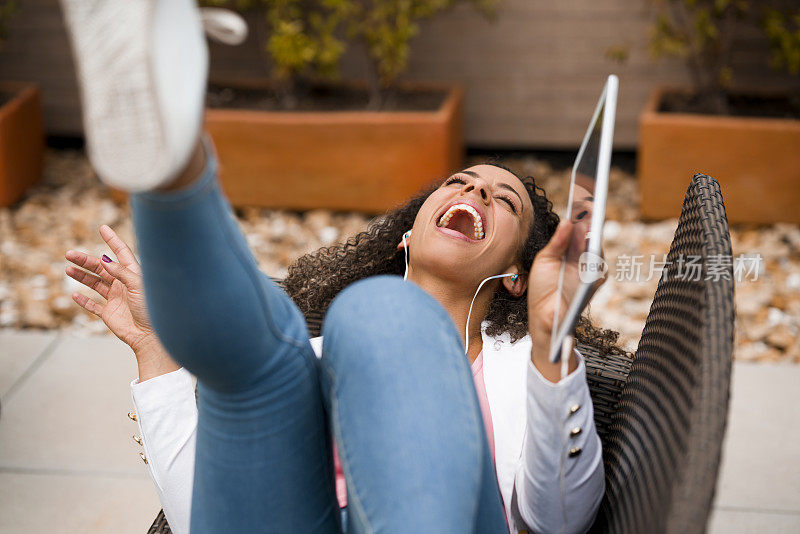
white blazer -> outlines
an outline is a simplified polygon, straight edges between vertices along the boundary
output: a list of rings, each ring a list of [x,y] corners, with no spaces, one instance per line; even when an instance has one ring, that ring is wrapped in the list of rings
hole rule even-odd
[[[496,474],[511,532],[569,533],[586,531],[591,526],[604,492],[604,479],[601,446],[593,421],[593,410],[586,379],[583,359],[577,351],[578,369],[556,384],[546,380],[531,362],[531,341],[529,335],[512,344],[507,333],[494,339],[483,333],[484,380],[494,432]],[[197,416],[192,377],[184,368],[140,383],[136,379],[131,383],[132,396],[147,460],[147,467],[154,482],[168,522],[176,534],[189,533]],[[311,344],[319,358],[322,338],[313,338]]]

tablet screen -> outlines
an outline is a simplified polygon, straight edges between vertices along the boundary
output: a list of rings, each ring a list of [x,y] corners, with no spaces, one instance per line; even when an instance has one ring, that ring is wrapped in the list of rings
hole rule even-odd
[[[605,210],[616,104],[617,78],[612,75],[608,80],[595,110],[573,166],[566,216],[573,224],[573,233],[560,271],[558,294],[568,293],[574,296],[567,303],[565,298],[558,299],[559,306],[568,306],[560,325],[558,319],[563,310],[556,310],[553,331],[551,335],[551,361],[558,361],[563,340],[572,332],[580,314],[586,304],[593,283],[604,275],[606,267],[601,257],[601,241]]]
[[[566,261],[578,264],[581,254],[587,252],[594,208],[597,179],[600,141],[605,106],[603,104],[599,113],[592,124],[584,151],[579,155],[573,167],[571,189],[566,216],[574,225],[572,240],[567,253]]]

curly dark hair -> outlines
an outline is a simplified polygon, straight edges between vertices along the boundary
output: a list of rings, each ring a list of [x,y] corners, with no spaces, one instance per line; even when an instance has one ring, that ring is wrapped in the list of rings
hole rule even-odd
[[[404,232],[412,227],[419,209],[431,193],[440,186],[436,185],[411,198],[408,202],[373,221],[366,231],[361,232],[342,243],[302,256],[291,265],[282,285],[306,317],[312,313],[324,313],[337,294],[347,286],[361,279],[376,275],[387,274],[403,275],[405,267],[404,252],[396,250]],[[534,216],[529,236],[519,253],[519,265],[530,266],[536,255],[549,241],[559,223],[559,218],[545,192],[531,176],[521,177],[494,159],[485,163],[502,168],[518,177],[528,193],[533,206]],[[511,295],[501,283],[491,301],[486,317],[488,335],[495,336],[508,332],[513,342],[528,334],[527,293],[517,297]],[[576,333],[576,341],[595,347],[603,354],[625,352],[617,344],[619,332],[596,328],[585,314],[579,318]]]

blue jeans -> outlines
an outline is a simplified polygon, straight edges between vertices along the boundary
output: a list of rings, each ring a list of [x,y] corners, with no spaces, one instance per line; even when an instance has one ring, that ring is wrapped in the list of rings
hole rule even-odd
[[[324,321],[323,359],[317,360],[310,345],[304,317],[288,296],[260,271],[217,184],[215,159],[210,156],[202,178],[178,192],[133,194],[131,200],[150,316],[158,335],[172,357],[198,377],[199,414],[191,532],[340,533],[340,518],[334,487],[330,433],[335,434],[348,485],[347,533],[367,532],[507,532],[500,496],[470,370],[457,331],[444,309],[422,289],[397,277],[380,276],[363,280],[344,290],[332,303]]]

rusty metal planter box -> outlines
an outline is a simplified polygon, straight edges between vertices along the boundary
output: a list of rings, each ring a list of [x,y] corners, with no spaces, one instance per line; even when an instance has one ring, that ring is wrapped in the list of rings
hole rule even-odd
[[[665,89],[661,88],[653,92],[640,118],[638,165],[642,218],[653,219],[679,216],[686,186],[695,172],[702,172],[717,178],[723,191],[728,219],[733,222],[772,223],[778,221],[800,223],[800,120],[771,118],[747,118],[659,112],[658,108]]]
[[[0,82],[0,91],[14,95],[0,109],[0,206],[10,206],[22,197],[26,190],[41,178],[43,163],[44,140],[42,126],[42,117],[39,88],[34,84],[17,82]]]
[[[463,95],[459,88],[447,86],[415,85],[425,89],[443,89],[447,93],[440,108],[434,111],[412,111],[282,112],[223,109],[207,109],[205,127],[214,140],[220,162],[220,178],[224,190],[233,205],[297,209],[321,208],[381,212],[393,207],[433,181],[446,175],[463,163],[462,113]]]

